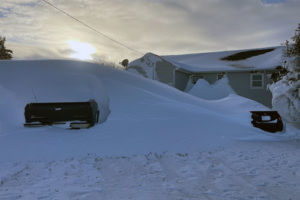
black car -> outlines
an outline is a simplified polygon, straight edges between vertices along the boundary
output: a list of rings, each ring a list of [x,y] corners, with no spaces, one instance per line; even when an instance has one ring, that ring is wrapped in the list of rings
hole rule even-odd
[[[283,131],[283,122],[281,117],[277,111],[250,111],[252,114],[252,120],[251,122],[253,126],[261,129],[265,131],[272,132],[272,133],[279,132]]]

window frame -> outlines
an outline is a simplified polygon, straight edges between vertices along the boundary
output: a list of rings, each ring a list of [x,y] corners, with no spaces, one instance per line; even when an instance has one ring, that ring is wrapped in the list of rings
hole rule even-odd
[[[253,89],[264,89],[264,82],[265,76],[264,78],[264,73],[251,73],[250,76],[250,88]],[[261,76],[261,80],[254,80],[253,77],[258,75]],[[253,86],[254,81],[255,82],[261,82],[261,86]]]

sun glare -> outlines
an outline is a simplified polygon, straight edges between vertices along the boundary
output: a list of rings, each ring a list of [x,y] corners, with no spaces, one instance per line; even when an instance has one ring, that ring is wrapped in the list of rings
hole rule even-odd
[[[68,45],[70,46],[73,51],[73,53],[69,56],[72,58],[83,60],[92,60],[92,53],[93,55],[96,51],[96,49],[91,45],[90,44],[77,41],[67,41]]]

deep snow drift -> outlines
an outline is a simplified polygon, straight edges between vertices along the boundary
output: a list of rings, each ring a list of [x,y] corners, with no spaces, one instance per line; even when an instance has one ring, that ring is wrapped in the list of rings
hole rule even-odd
[[[261,131],[251,126],[249,109],[267,109],[256,103],[254,107],[246,106],[254,103],[250,100],[242,107],[238,106],[239,102],[245,101],[245,99],[234,95],[222,100],[223,102],[202,100],[155,81],[148,80],[129,73],[91,63],[68,61],[5,61],[1,63],[0,84],[2,89],[8,96],[1,100],[1,109],[6,112],[1,112],[1,124],[0,159],[54,159],[58,157],[63,158],[67,156],[82,155],[89,153],[98,153],[102,155],[130,155],[138,153],[147,153],[152,151],[189,152],[218,148],[249,137],[265,138]],[[85,101],[94,98],[99,102],[102,116],[108,120],[90,129],[77,131],[65,129],[61,127],[23,128],[24,121],[23,114],[26,103],[37,101],[47,102],[52,101]],[[231,105],[232,101],[236,104],[233,112]],[[13,148],[8,156],[5,150]]]
[[[296,178],[300,175],[296,167],[300,161],[297,153],[289,155],[290,161],[284,161],[276,157],[276,153],[290,154],[290,149],[285,147],[293,143],[298,137],[297,131],[287,125],[284,134],[273,135],[252,127],[249,110],[265,110],[265,107],[255,102],[233,94],[218,100],[205,100],[188,94],[166,85],[130,73],[99,65],[85,62],[51,60],[49,61],[4,61],[0,62],[0,191],[0,199],[14,199],[19,198],[36,199],[40,198],[49,199],[93,199],[97,198],[110,199],[138,198],[155,199],[199,199],[208,197],[214,199],[237,199],[241,197],[239,191],[249,188],[244,199],[266,199],[278,195],[274,188],[276,184],[283,185],[290,180],[292,185],[279,191],[287,192],[285,197],[297,197],[298,193],[290,193],[291,188],[296,188],[300,186]],[[34,101],[85,101],[92,98],[96,98],[103,115],[102,122],[89,129],[71,130],[61,126],[34,128],[23,128],[25,104]],[[273,173],[283,172],[288,168],[292,170],[288,178],[281,176],[274,179],[268,171],[274,165],[273,160],[279,170]],[[262,156],[258,163],[249,163],[253,155]],[[265,173],[264,178],[271,178],[262,185],[259,177]],[[267,152],[260,150],[265,145],[272,150]],[[226,160],[226,164],[214,158],[214,155]],[[241,187],[232,187],[237,182]],[[116,188],[120,189],[118,193],[113,193]],[[258,188],[261,192],[256,194]],[[203,157],[201,152],[206,152]],[[293,151],[298,152],[297,147]],[[280,149],[278,144],[283,145]],[[269,163],[268,158],[272,158]]]
[[[143,57],[132,62],[129,65],[128,71],[129,71],[136,74],[143,75],[144,77],[153,79],[155,75],[153,74],[155,73],[154,70],[155,67],[157,62],[162,61],[162,58],[159,56],[152,53],[148,53],[143,56]]]
[[[213,84],[208,83],[207,81],[203,79],[199,79],[196,83],[188,92],[188,93],[201,98],[204,99],[211,100],[215,100],[224,98],[230,95],[231,94],[235,94],[234,90],[229,85],[227,76],[224,76],[223,78],[217,81]]]

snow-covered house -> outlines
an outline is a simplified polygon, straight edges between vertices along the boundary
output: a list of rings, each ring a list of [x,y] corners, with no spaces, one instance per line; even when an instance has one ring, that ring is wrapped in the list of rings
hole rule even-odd
[[[206,53],[168,56],[160,56],[150,53],[147,54],[141,58],[134,61],[129,64],[128,70],[140,73],[144,76],[165,83],[183,91],[188,91],[200,79],[204,79],[212,85],[226,74],[230,86],[238,95],[257,101],[271,108],[272,93],[268,90],[267,85],[272,82],[271,77],[272,73],[275,72],[277,67],[282,65],[282,57],[283,47],[271,47],[273,48],[268,48],[245,50],[230,51]]]

